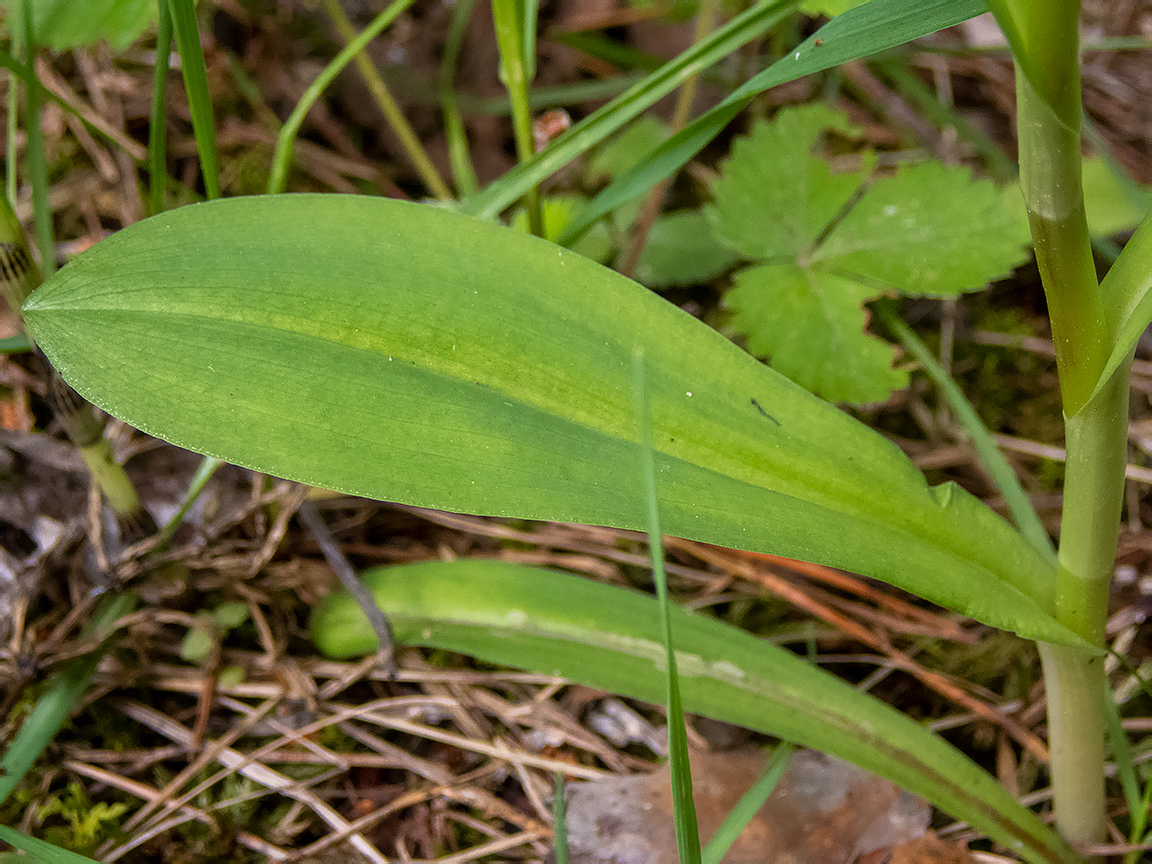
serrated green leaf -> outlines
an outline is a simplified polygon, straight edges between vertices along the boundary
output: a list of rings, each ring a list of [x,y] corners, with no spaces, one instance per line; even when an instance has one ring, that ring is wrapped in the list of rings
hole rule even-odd
[[[1016,213],[990,181],[974,181],[967,170],[930,162],[909,166],[865,185],[874,160],[865,152],[863,171],[834,176],[823,158],[812,152],[825,129],[848,135],[854,131],[845,115],[815,105],[782,110],[772,122],[758,124],[749,136],[738,140],[712,189],[715,202],[707,211],[719,239],[747,257],[781,265],[779,270],[754,269],[740,279],[725,303],[737,312],[732,325],[748,338],[750,351],[770,360],[776,369],[827,399],[859,403],[881,401],[907,382],[907,374],[892,368],[894,348],[863,332],[867,318],[860,304],[888,292],[944,297],[980,288],[1025,259],[1027,234]]]
[[[724,271],[738,260],[738,256],[715,241],[704,214],[697,210],[686,210],[662,215],[653,225],[636,267],[635,278],[644,285],[657,288],[694,285],[706,282]]]
[[[835,402],[865,403],[886,400],[892,391],[908,385],[908,372],[892,368],[897,349],[885,341],[864,332],[868,317],[861,304],[877,296],[876,289],[827,271],[786,264],[751,267],[736,274],[734,288],[725,296],[725,305],[734,312],[732,325],[748,337],[748,348],[754,355],[770,358],[773,367],[802,386]]]
[[[684,709],[784,738],[852,761],[928,799],[957,818],[967,820],[1032,862],[1077,862],[1071,849],[992,777],[921,724],[781,648],[724,623],[673,606],[672,615]],[[469,559],[450,562],[429,562],[367,571],[361,576],[392,621],[397,642],[468,653],[487,661],[562,676],[587,685],[655,703],[663,701],[665,659],[654,597],[557,572],[496,561]],[[311,630],[319,648],[329,655],[343,658],[373,651],[376,639],[360,607],[346,592],[325,597],[312,617]]]
[[[813,260],[853,276],[882,282],[903,293],[915,296],[948,296],[984,288],[988,282],[1004,277],[1027,258],[1027,236],[992,182],[973,179],[967,168],[945,166],[935,161],[902,167],[894,176],[878,179],[835,227],[813,256]]]
[[[25,322],[56,368],[82,395],[135,426],[186,447],[273,474],[360,495],[442,509],[632,527],[643,525],[635,458],[636,424],[631,395],[631,355],[640,349],[648,365],[662,519],[667,533],[826,563],[892,582],[942,605],[1034,638],[1087,646],[1052,618],[1054,566],[988,508],[954,486],[928,487],[921,473],[891,442],[768,369],[719,334],[641,286],[552,243],[439,208],[365,196],[280,195],[221,200],[177,209],[132,225],[72,261],[25,302]]]
[[[861,172],[832,175],[825,160],[811,156],[814,147],[827,129],[853,138],[859,132],[844,115],[819,103],[780,111],[772,123],[757,123],[750,135],[735,140],[730,157],[722,163],[722,173],[712,186],[714,202],[707,210],[718,239],[748,259],[794,259],[807,254],[820,235],[854,195],[866,176]]]
[[[132,43],[156,17],[156,0],[31,0],[33,27],[37,44],[44,45],[56,51],[60,51],[89,46],[105,39],[114,50],[122,50]],[[6,0],[0,4],[7,11],[6,20],[11,21],[14,9],[20,9],[20,3],[13,0]]]

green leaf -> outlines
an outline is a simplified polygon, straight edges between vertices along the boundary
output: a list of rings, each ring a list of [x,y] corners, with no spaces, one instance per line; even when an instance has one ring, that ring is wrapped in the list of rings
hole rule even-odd
[[[193,663],[198,663],[207,657],[217,642],[217,635],[211,627],[211,620],[199,621],[187,632],[182,640],[179,652],[181,659]]]
[[[1030,637],[1086,645],[1051,618],[1053,567],[992,511],[955,486],[929,488],[916,467],[889,441],[778,375],[702,323],[630,280],[546,241],[443,209],[384,199],[330,194],[223,199],[174,210],[135,224],[94,246],[34,293],[23,309],[33,337],[72,386],[100,407],[153,435],[257,470],[368,497],[467,512],[633,527],[643,526],[633,447],[637,439],[629,370],[633,350],[646,357],[664,529],[668,534],[817,561],[890,581],[935,602]]]
[[[97,864],[94,859],[66,850],[13,829],[6,826],[0,825],[0,839],[27,853],[27,857],[21,857],[19,861],[29,861],[35,864]]]
[[[936,735],[899,712],[777,646],[730,626],[674,606],[671,610],[684,709],[789,740],[847,759],[924,797],[1034,862],[1078,861],[1070,849],[993,778]],[[361,575],[392,622],[397,642],[463,652],[484,660],[566,677],[579,683],[655,703],[663,702],[665,657],[655,598],[569,575],[502,562],[471,559],[374,569]],[[373,651],[375,638],[359,606],[343,592],[325,597],[314,613],[310,628],[319,648],[329,656],[346,657]]]
[[[1134,229],[1148,213],[1152,204],[1152,192],[1133,183],[1122,183],[1106,160],[1099,158],[1088,158],[1083,160],[1083,186],[1086,214],[1090,231],[1093,236],[1110,236]]]
[[[216,625],[226,630],[238,627],[248,619],[249,613],[249,608],[247,604],[242,602],[229,602],[221,604],[211,611],[212,618]]]
[[[984,288],[989,282],[1008,276],[1013,268],[1026,261],[1028,236],[1007,207],[993,182],[973,179],[966,168],[949,167],[934,161],[902,167],[894,176],[877,180],[836,226],[814,255],[818,261],[859,278],[880,281],[907,295],[945,297]]]
[[[1101,292],[1109,314],[1110,328],[1114,335],[1112,352],[1092,394],[1092,398],[1096,397],[1117,369],[1130,358],[1141,335],[1152,321],[1152,214],[1144,219],[1102,281]]]
[[[719,240],[749,259],[795,259],[809,254],[815,243],[855,194],[868,175],[863,171],[832,175],[826,162],[811,153],[825,130],[838,132],[846,137],[855,137],[859,132],[844,115],[817,104],[782,110],[771,123],[757,123],[750,135],[737,138],[717,180],[711,185],[714,202],[707,210]]]
[[[868,0],[805,0],[800,5],[800,9],[808,15],[824,15],[830,17],[835,17],[864,4]]]
[[[770,265],[747,268],[736,275],[734,288],[725,296],[725,305],[733,310],[732,327],[748,336],[748,348],[754,355],[771,357],[773,366],[804,387],[834,402],[862,403],[885,400],[892,391],[908,385],[908,372],[892,368],[897,349],[883,340],[865,333],[867,314],[860,304],[878,295],[876,289],[842,277],[833,272],[802,268],[792,264]]]
[[[114,50],[122,50],[130,45],[157,16],[157,0],[25,0],[30,3],[36,43],[60,51],[90,46],[102,40],[107,41]],[[21,4],[19,0],[5,0],[0,6],[6,10],[5,20],[10,22]]]
[[[748,337],[749,348],[793,380],[829,400],[858,403],[882,401],[907,382],[907,373],[892,368],[895,349],[864,332],[867,317],[860,305],[887,293],[945,296],[981,288],[1024,260],[1027,234],[993,183],[973,180],[967,170],[930,162],[903,167],[894,175],[867,181],[874,159],[863,153],[864,171],[833,175],[824,159],[812,152],[826,129],[847,137],[857,133],[845,116],[818,104],[781,111],[773,122],[758,124],[749,137],[738,140],[713,187],[714,205],[708,209],[719,239],[749,258],[765,259],[770,265],[741,273],[725,301],[734,311],[733,326]]]
[[[635,274],[637,281],[654,288],[687,286],[705,283],[733,265],[739,259],[736,254],[717,243],[702,212],[695,210],[684,210],[663,215],[655,221],[637,264]]]

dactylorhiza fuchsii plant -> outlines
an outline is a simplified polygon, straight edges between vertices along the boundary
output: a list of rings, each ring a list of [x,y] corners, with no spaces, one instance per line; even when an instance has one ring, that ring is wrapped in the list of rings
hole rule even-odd
[[[1012,526],[958,486],[933,486],[893,444],[638,284],[563,247],[489,221],[524,198],[532,228],[544,231],[535,186],[692,76],[781,20],[789,5],[767,1],[747,10],[536,153],[522,145],[519,166],[461,204],[464,212],[363,196],[277,195],[210,201],[155,216],[112,236],[53,276],[24,303],[25,321],[48,358],[80,395],[146,432],[202,453],[290,479],[373,498],[465,512],[640,528],[650,526],[647,503],[654,503],[666,534],[829,564],[889,582],[940,605],[1039,642],[1048,690],[1057,835],[978,766],[919,724],[788,653],[727,625],[676,609],[669,615],[684,707],[848,758],[915,791],[1030,861],[1077,862],[1073,844],[1104,838],[1104,614],[1118,531],[1125,453],[1129,361],[1137,337],[1152,317],[1152,229],[1142,225],[1101,286],[1095,277],[1080,185],[1077,3],[992,3],[1017,59],[1021,185],[1051,314],[1067,428],[1068,463],[1062,533],[1057,553],[1017,488]],[[650,701],[664,699],[668,648],[650,598],[556,573],[491,562],[466,561],[396,568],[367,575],[402,644],[432,645],[550,672]],[[985,11],[973,0],[872,0],[847,12],[645,155],[572,219],[558,240],[567,243],[686,163],[757,95],[771,86],[915,39]],[[210,198],[217,195],[210,107],[194,97],[203,69],[189,2],[171,3]],[[534,16],[503,7],[501,45],[511,99],[526,99]],[[317,611],[315,631],[320,648],[337,655],[362,650],[362,613],[336,599]],[[878,273],[834,244],[843,223],[813,221],[800,232],[862,281]],[[651,438],[646,448],[635,397],[638,356]],[[655,491],[646,498],[637,447],[650,453]],[[291,156],[288,133],[273,176],[280,188]],[[819,265],[790,247],[791,267],[817,272]],[[921,238],[946,227],[911,213]],[[730,242],[742,256],[780,262]],[[724,226],[720,195],[713,221]]]

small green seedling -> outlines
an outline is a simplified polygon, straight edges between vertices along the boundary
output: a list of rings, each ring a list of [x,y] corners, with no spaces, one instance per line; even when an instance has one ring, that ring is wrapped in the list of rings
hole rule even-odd
[[[180,652],[181,658],[190,663],[203,663],[218,655],[219,649],[229,630],[239,627],[247,620],[249,613],[247,604],[238,602],[230,602],[221,604],[210,611],[203,611],[196,615],[192,626],[181,641]],[[239,670],[235,667],[228,667],[221,675],[227,674],[228,680],[234,680]]]

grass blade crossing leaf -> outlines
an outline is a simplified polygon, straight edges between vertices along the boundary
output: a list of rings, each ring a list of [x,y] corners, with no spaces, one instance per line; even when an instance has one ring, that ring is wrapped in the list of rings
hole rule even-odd
[[[889,581],[950,608],[1030,637],[1083,645],[1053,621],[1049,609],[1053,567],[998,516],[953,484],[932,488],[894,444],[770,370],[710,328],[630,280],[546,241],[430,206],[356,196],[296,195],[231,199],[192,205],[136,224],[93,247],[32,296],[23,309],[34,338],[75,388],[114,415],[174,443],[270,473],[365,496],[457,511],[642,528],[634,476],[635,423],[630,395],[630,353],[639,347],[647,358],[662,523],[669,534],[826,563]]]
[[[753,97],[775,86],[897,46],[961,22],[986,11],[983,0],[872,0],[833,19],[795,50],[750,80],[671,138],[601,192],[575,221],[561,241],[566,244],[605,214],[643,193],[685,164],[724,129],[749,103]]]
[[[901,713],[784,650],[736,628],[674,606],[670,610],[675,630],[684,709],[770,734],[842,757],[897,783],[972,824],[1033,862],[1078,861],[1069,848],[990,776],[939,737]],[[655,703],[664,700],[664,650],[654,597],[555,572],[502,562],[471,559],[374,569],[362,575],[393,624],[398,641],[466,653],[488,661],[559,675],[587,685]],[[371,651],[374,637],[358,605],[344,594],[326,597],[314,614],[311,631],[322,651],[341,657]]]
[[[672,606],[668,593],[663,544],[660,530],[652,433],[646,385],[646,374],[643,351],[638,349],[632,354],[632,377],[640,441],[639,452],[651,564],[657,597],[661,639],[664,650],[665,699],[672,801],[677,845],[681,864],[700,864],[701,848],[693,790],[675,639],[673,631]]]

